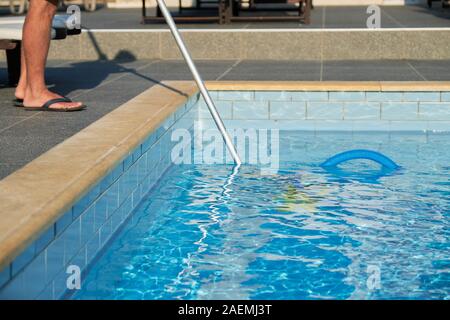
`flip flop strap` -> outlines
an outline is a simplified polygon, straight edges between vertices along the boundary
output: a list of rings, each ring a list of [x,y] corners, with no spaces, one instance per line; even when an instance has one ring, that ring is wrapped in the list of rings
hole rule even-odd
[[[49,109],[50,109],[50,106],[56,103],[68,102],[72,102],[71,101],[69,98],[65,97],[61,98],[58,98],[52,99],[48,101],[44,104],[43,103],[42,108]]]

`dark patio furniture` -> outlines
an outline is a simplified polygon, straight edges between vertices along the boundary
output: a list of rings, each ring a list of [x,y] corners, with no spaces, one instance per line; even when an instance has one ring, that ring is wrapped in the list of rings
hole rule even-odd
[[[309,24],[310,22],[310,13],[312,6],[312,0],[264,0],[264,3],[283,5],[283,7],[260,8],[256,5],[262,2],[255,2],[251,0],[248,8],[242,7],[242,0],[198,0],[195,6],[187,8],[182,6],[181,0],[179,0],[178,11],[178,15],[173,17],[176,22],[217,22],[220,24],[227,24],[236,21],[285,21],[289,20]],[[156,16],[147,16],[146,5],[146,0],[142,0],[142,24],[148,23],[163,22],[164,21],[158,6],[156,10]],[[271,15],[251,14],[241,15],[242,12],[271,11],[291,11],[293,10],[297,11],[298,15]],[[190,15],[180,15],[185,11],[189,11]]]
[[[0,18],[0,50],[6,50],[6,55],[8,74],[8,82],[10,86],[15,86],[19,79],[20,73],[22,30],[25,19],[25,17],[21,16],[19,17],[6,17]],[[54,17],[51,30],[51,40],[61,40],[69,36],[81,34],[81,29],[67,29],[66,19],[70,16],[66,15],[58,15]]]
[[[427,0],[427,4],[430,9],[432,7],[432,2],[437,2],[437,1],[441,2],[441,4],[443,8],[447,8],[450,7],[450,3],[449,0]]]

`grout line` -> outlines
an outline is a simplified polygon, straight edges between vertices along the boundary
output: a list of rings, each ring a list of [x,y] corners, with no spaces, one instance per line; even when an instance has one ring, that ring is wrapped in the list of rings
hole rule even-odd
[[[241,59],[239,60],[238,60],[224,72],[215,79],[215,81],[219,81],[220,80],[224,77],[230,72],[231,72],[232,69],[242,62],[242,59]]]
[[[428,81],[425,76],[422,75],[408,60],[407,62],[406,62],[409,67],[420,77],[425,81]]]
[[[390,15],[384,10],[380,7],[381,12],[383,13],[392,21],[397,24],[401,27],[407,29],[407,27],[401,23],[396,19]]]
[[[13,127],[21,123],[33,118],[39,114],[43,112],[42,111],[38,112],[35,111],[34,114],[19,121],[15,122],[15,123],[0,130],[0,134]],[[31,110],[30,112],[32,112]]]

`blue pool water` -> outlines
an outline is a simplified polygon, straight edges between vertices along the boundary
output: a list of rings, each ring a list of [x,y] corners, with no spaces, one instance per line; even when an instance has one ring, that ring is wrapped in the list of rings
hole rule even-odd
[[[317,134],[294,131],[281,131],[280,136],[281,163],[278,174],[261,176],[258,166],[243,166],[235,177],[230,176],[233,167],[225,165],[174,165],[162,180],[148,195],[120,232],[88,272],[79,291],[71,298],[80,299],[450,299],[450,230],[449,226],[450,204],[450,134],[328,133]],[[403,168],[397,172],[387,171],[367,161],[354,161],[345,164],[338,170],[324,170],[318,165],[336,153],[356,148],[373,149],[386,154]]]

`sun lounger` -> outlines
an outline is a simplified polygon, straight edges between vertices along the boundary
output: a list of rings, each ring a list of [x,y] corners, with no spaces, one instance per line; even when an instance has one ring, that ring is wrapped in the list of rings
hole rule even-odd
[[[9,85],[13,86],[17,83],[20,73],[20,50],[22,38],[22,30],[25,17],[8,17],[0,18],[0,49],[6,50],[8,70],[8,75]],[[52,25],[51,34],[52,40],[60,40],[64,39],[69,35],[81,34],[81,29],[67,29],[66,22],[69,16],[67,15],[59,15],[54,18]]]
[[[441,4],[443,8],[447,8],[450,7],[450,1],[448,0],[427,0],[428,7],[430,8],[432,7],[432,3],[437,1],[441,2]]]
[[[270,4],[283,4],[283,8],[278,8],[272,7],[264,11],[289,11],[296,10],[299,15],[286,15],[288,14],[276,15],[259,14],[257,15],[241,15],[240,12],[249,11],[256,11],[257,8],[254,5],[255,1],[251,0],[201,0],[197,2],[197,5],[191,8],[182,7],[182,1],[179,0],[179,14],[173,17],[176,22],[190,22],[194,21],[201,22],[217,22],[224,24],[236,21],[298,21],[306,24],[310,24],[310,13],[312,5],[312,0],[267,0],[263,3]],[[165,22],[158,7],[156,11],[156,16],[147,16],[146,11],[146,0],[142,0],[142,23]],[[179,15],[183,11],[190,11],[190,15]],[[204,11],[210,11],[207,13]]]

